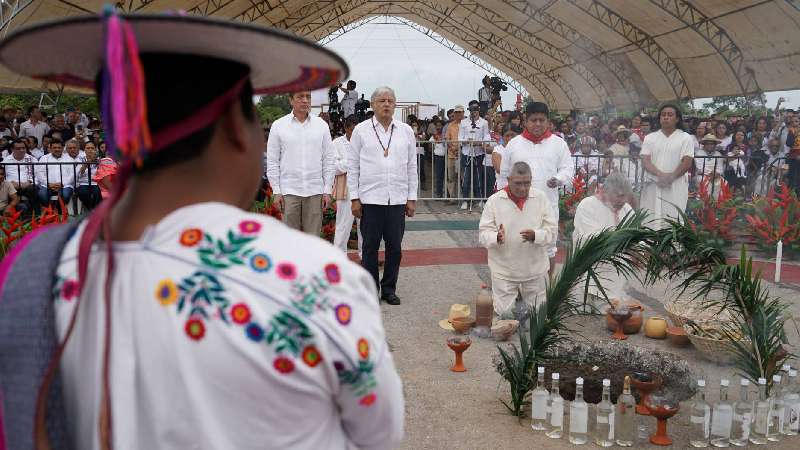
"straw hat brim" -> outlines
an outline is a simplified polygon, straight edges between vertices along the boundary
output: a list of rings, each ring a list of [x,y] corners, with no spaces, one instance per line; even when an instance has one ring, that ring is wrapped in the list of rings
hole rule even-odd
[[[452,325],[449,321],[449,319],[444,319],[439,321],[439,326],[444,329],[447,330],[451,331],[455,331],[455,330]]]
[[[136,14],[119,16],[132,25],[140,53],[159,53],[197,55],[235,61],[249,66],[251,70],[250,78],[256,94],[266,94],[316,90],[333,85],[349,77],[348,68],[343,59],[333,52],[307,40],[280,30],[235,22],[196,16]],[[93,89],[95,78],[104,63],[104,25],[100,15],[73,17],[44,22],[16,30],[0,42],[0,62],[12,71],[34,78]],[[53,43],[70,43],[65,46]]]

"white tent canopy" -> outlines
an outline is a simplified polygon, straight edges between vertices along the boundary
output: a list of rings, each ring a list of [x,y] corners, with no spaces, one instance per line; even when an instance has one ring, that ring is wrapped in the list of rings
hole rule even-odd
[[[544,100],[559,110],[578,109],[594,110],[606,107],[629,109],[661,101],[728,95],[748,95],[763,91],[800,89],[800,0],[531,0],[527,1],[485,0],[405,0],[387,1],[355,0],[119,0],[116,5],[123,11],[156,12],[183,10],[190,14],[213,16],[287,29],[313,40],[319,40],[372,16],[394,16],[427,28],[510,76],[535,98]],[[100,12],[107,0],[3,0],[0,4],[0,34],[19,27],[51,18]],[[0,67],[0,89],[44,90],[58,87],[18,76]],[[45,43],[41,45],[69,45],[69,42]]]

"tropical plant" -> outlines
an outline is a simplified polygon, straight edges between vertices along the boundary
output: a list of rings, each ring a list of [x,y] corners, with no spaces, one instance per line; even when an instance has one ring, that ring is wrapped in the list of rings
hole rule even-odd
[[[752,208],[754,213],[746,215],[749,231],[757,238],[760,247],[771,252],[775,247],[778,241],[783,241],[784,251],[800,251],[800,201],[794,191],[784,183],[777,192],[772,186],[766,197],[754,199]]]
[[[734,238],[732,228],[738,214],[737,201],[734,197],[727,182],[720,178],[717,195],[712,194],[710,185],[714,180],[710,177],[704,177],[700,184],[698,191],[698,200],[695,207],[689,207],[689,216],[693,219],[691,223],[694,229],[701,237],[714,246],[722,250],[730,246]]]

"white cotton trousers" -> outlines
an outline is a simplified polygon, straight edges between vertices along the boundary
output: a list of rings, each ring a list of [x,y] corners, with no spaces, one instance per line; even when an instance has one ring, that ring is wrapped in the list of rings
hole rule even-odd
[[[336,204],[337,208],[335,232],[334,237],[334,246],[340,248],[343,252],[347,253],[348,249],[348,243],[354,219],[351,208],[351,201],[347,200],[337,200]],[[358,247],[359,256],[361,255],[362,241],[362,237],[360,227],[357,227]]]
[[[517,296],[520,295],[525,303],[532,307],[536,307],[545,300],[546,279],[547,275],[545,274],[529,280],[521,281],[511,281],[499,278],[492,274],[492,285],[493,305],[495,313],[500,317],[511,317],[513,314],[513,309]]]

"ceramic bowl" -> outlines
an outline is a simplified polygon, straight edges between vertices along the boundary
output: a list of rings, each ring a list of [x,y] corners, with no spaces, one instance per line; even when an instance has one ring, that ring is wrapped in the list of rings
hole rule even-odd
[[[466,334],[475,326],[476,320],[470,317],[459,317],[451,320],[451,323],[456,333],[461,334]]]
[[[687,346],[690,342],[687,334],[685,330],[681,327],[672,326],[667,328],[666,332],[671,344],[677,347],[683,347]]]

